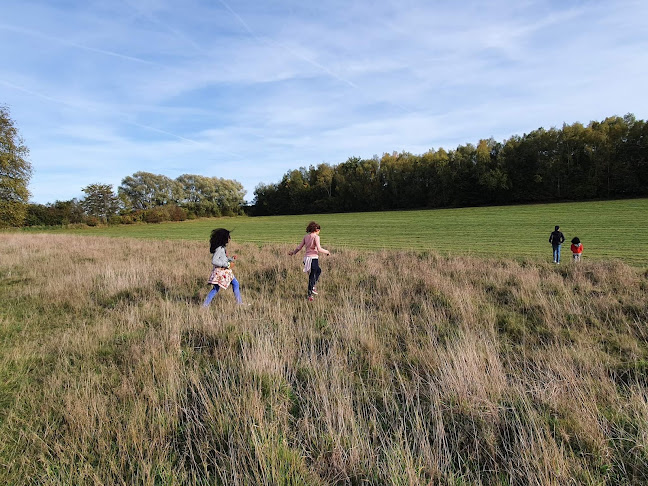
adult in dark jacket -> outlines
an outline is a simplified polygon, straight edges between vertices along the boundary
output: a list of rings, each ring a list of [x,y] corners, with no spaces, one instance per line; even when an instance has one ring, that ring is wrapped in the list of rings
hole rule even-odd
[[[550,234],[549,241],[552,245],[553,251],[553,263],[558,264],[560,263],[561,248],[561,244],[566,240],[558,225],[556,225],[554,231]]]

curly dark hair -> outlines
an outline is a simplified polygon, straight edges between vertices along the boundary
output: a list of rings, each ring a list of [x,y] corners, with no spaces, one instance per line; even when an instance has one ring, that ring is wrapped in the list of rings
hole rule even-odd
[[[574,237],[571,241],[572,244],[576,244],[576,245],[580,243],[580,239],[578,237]]]
[[[223,228],[218,228],[211,231],[210,242],[210,253],[214,253],[216,249],[221,246],[225,247],[229,241],[231,232]]]
[[[319,224],[313,221],[311,221],[308,225],[306,229],[306,232],[309,233],[315,232],[316,230],[321,229],[321,228]]]

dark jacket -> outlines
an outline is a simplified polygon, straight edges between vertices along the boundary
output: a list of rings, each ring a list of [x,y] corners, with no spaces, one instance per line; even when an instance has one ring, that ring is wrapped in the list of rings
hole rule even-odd
[[[553,245],[556,246],[562,244],[565,240],[565,238],[562,232],[558,230],[552,232],[549,238],[549,242]]]

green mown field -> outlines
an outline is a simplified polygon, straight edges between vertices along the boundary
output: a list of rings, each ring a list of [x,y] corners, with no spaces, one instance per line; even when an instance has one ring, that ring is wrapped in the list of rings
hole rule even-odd
[[[234,231],[233,242],[298,244],[309,221],[315,220],[322,225],[321,239],[323,247],[361,249],[418,249],[448,254],[524,258],[551,258],[551,247],[547,239],[555,224],[559,224],[567,239],[567,244],[563,246],[563,259],[566,263],[571,257],[568,240],[577,235],[584,244],[583,260],[599,260],[617,258],[636,266],[648,265],[648,199],[630,200],[432,210],[260,217],[216,218],[150,225],[114,226],[64,231],[71,233],[106,236],[164,239],[208,240],[211,229],[222,226]]]

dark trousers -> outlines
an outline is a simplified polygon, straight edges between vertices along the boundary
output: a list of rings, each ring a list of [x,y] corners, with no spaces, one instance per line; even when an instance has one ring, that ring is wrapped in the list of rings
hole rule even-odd
[[[317,258],[313,258],[311,262],[311,268],[309,273],[308,292],[308,296],[312,295],[313,288],[316,284],[319,278],[321,273],[321,269],[319,266],[319,261]]]

